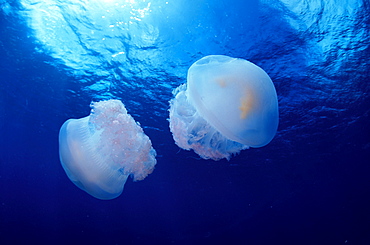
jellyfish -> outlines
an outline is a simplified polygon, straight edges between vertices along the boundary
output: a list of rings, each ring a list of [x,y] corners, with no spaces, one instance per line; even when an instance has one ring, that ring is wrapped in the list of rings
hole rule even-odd
[[[117,100],[107,100],[109,101],[91,102],[91,115],[78,119],[69,119],[62,126],[59,133],[59,151],[61,164],[70,180],[78,187],[94,197],[103,200],[113,199],[119,196],[122,192],[127,178],[131,175],[135,181],[143,179],[153,171],[156,164],[156,153],[151,144],[149,137],[145,135],[142,129],[128,113],[121,101]]]
[[[264,70],[247,60],[220,55],[211,55],[202,58],[190,66],[187,76],[187,84],[183,84],[174,90],[174,98],[170,101],[169,118],[171,131],[176,144],[181,148],[187,150],[193,150],[204,159],[220,160],[224,158],[228,160],[234,155],[245,149],[265,146],[272,140],[276,133],[278,125],[278,102],[275,88],[270,78]]]

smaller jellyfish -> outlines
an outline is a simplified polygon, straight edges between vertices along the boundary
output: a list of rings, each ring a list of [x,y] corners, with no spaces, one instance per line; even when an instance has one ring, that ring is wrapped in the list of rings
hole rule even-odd
[[[134,181],[143,179],[153,171],[156,164],[156,152],[152,147],[151,142],[148,136],[144,134],[143,130],[127,112],[121,101],[117,100],[107,100],[109,101],[91,102],[91,114],[85,118],[67,120],[62,126],[59,133],[59,150],[61,163],[69,179],[78,187],[96,198],[104,200],[113,199],[119,196],[122,192],[126,181],[129,175],[133,176]]]
[[[170,129],[177,145],[181,148],[187,150],[193,149],[203,159],[219,160],[225,158],[229,160],[232,155],[250,147],[261,147],[266,145],[272,140],[276,133],[278,125],[278,102],[275,88],[269,76],[261,68],[246,60],[220,55],[210,55],[198,60],[189,68],[187,76],[187,84],[181,85],[173,91],[175,97],[170,102]]]

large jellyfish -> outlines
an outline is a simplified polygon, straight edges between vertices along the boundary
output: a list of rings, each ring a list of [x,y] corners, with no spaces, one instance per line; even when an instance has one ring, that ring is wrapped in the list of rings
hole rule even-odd
[[[142,129],[127,112],[121,101],[117,100],[104,101],[91,103],[91,115],[80,119],[69,119],[62,125],[59,135],[59,147],[61,164],[70,180],[78,187],[96,198],[106,200],[118,197],[122,192],[125,183],[129,175],[133,176],[133,180],[142,180],[153,171],[156,161],[155,157],[156,153],[152,147],[150,139],[144,133]]]
[[[221,55],[209,55],[195,62],[188,70],[187,83],[180,86],[174,90],[175,98],[170,101],[170,129],[177,145],[181,148],[188,150],[192,149],[203,158],[217,160],[224,158],[229,160],[232,155],[250,147],[261,147],[267,145],[273,138],[278,128],[278,104],[276,90],[269,76],[259,67],[248,61]]]

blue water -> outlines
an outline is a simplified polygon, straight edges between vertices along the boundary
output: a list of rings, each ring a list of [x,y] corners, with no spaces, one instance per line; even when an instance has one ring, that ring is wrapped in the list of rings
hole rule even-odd
[[[311,0],[307,1],[207,0],[126,0],[0,0],[0,244],[370,244],[370,43],[370,6],[368,0]],[[275,85],[279,101],[280,123],[277,135],[270,144],[262,148],[245,150],[228,161],[201,160],[194,152],[181,150],[175,145],[168,127],[168,109],[173,89],[185,82],[187,69],[195,61],[212,53],[247,59],[261,67],[269,74]],[[109,201],[98,200],[77,188],[67,177],[59,161],[58,144],[58,131],[65,120],[89,115],[89,102],[112,98],[121,100],[135,120],[139,121],[157,152],[157,164],[154,172],[143,181],[135,182],[128,180],[121,196]]]

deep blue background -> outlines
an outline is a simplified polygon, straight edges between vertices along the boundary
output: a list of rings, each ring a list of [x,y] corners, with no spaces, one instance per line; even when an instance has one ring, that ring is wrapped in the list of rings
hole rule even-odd
[[[370,90],[369,7],[366,2],[361,3],[354,16],[336,12],[335,4],[345,4],[338,1],[329,1],[332,5],[302,6],[302,15],[292,16],[283,3],[269,6],[266,2],[247,1],[245,8],[260,5],[260,11],[243,17],[243,4],[224,9],[221,1],[212,8],[204,2],[216,18],[202,16],[198,17],[203,26],[221,26],[210,31],[225,36],[208,45],[201,40],[212,38],[206,33],[190,46],[190,40],[208,28],[196,31],[196,25],[188,27],[188,34],[174,32],[168,43],[155,43],[156,51],[171,59],[166,63],[148,63],[131,57],[129,67],[142,67],[144,72],[131,74],[116,70],[126,64],[112,62],[98,67],[102,70],[117,72],[115,78],[94,73],[96,66],[78,75],[57,52],[38,40],[25,15],[21,3],[0,1],[0,133],[0,244],[226,244],[370,244],[370,139],[369,128]],[[168,101],[172,96],[171,91],[186,80],[186,68],[206,54],[224,54],[249,59],[264,68],[270,75],[277,89],[281,114],[278,135],[268,146],[244,151],[230,160],[217,162],[202,160],[192,152],[181,150],[176,146],[168,129]],[[59,162],[58,147],[58,131],[63,122],[69,118],[79,118],[89,114],[89,103],[100,98],[120,98],[135,119],[140,122],[158,154],[156,170],[143,181],[135,182],[129,179],[121,196],[111,201],[101,201],[90,196],[73,185],[64,172]],[[234,14],[239,22],[235,26],[239,31],[233,32],[230,26],[222,28],[222,23],[211,24],[225,14]],[[299,20],[313,15],[316,21],[312,26],[302,28]],[[95,89],[90,86],[106,80],[113,82],[109,88]],[[311,46],[327,39],[321,53]],[[163,21],[159,38],[169,35]],[[319,28],[330,25],[340,27],[325,31]],[[300,23],[295,26],[287,23],[288,17]],[[180,51],[174,54],[164,47],[174,47]],[[153,74],[146,78],[145,68]],[[187,12],[198,7],[189,5]],[[235,37],[238,41],[226,41]],[[229,24],[234,21],[223,20]]]

